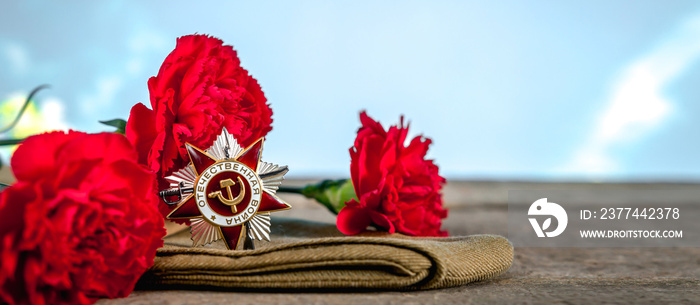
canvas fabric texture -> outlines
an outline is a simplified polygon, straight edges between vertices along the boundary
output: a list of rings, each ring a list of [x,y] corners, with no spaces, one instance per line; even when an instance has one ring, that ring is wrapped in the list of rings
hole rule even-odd
[[[229,290],[280,289],[309,290],[338,289],[363,290],[416,290],[452,287],[495,277],[509,269],[513,260],[513,246],[506,238],[494,235],[475,235],[460,237],[434,238],[421,238],[381,232],[368,232],[355,236],[344,236],[331,224],[292,219],[273,218],[271,242],[256,242],[256,250],[229,251],[220,240],[204,247],[192,248],[189,229],[165,237],[165,247],[158,249],[154,264],[140,279],[137,289],[206,289]]]

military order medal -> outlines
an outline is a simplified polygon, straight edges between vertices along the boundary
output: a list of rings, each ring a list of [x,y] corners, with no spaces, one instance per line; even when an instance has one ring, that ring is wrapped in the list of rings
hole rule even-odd
[[[252,239],[265,240],[269,241],[270,225],[270,212],[289,209],[289,205],[275,195],[288,170],[286,166],[281,166],[260,161],[264,139],[260,139],[244,150],[224,128],[212,146],[204,151],[187,143],[186,148],[191,162],[182,169],[167,177],[171,188],[160,193],[166,203],[178,205],[166,218],[171,219],[190,219],[193,246],[205,245],[222,238],[229,249],[239,249],[244,242],[244,248],[253,249]],[[167,196],[177,196],[179,201],[167,201]]]

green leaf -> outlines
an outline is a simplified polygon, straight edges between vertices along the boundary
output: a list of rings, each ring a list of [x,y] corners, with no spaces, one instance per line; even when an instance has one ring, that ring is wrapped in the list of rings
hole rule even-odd
[[[308,198],[314,199],[328,208],[332,213],[337,214],[346,205],[344,204],[352,199],[358,200],[357,199],[351,179],[343,179],[341,180],[324,180],[317,184],[308,185],[301,190],[301,193]]]
[[[111,119],[113,120],[105,121],[98,121],[101,123],[105,125],[115,127],[117,128],[116,133],[125,134],[125,130],[127,122],[125,120],[121,119]]]
[[[0,146],[6,146],[17,145],[21,143],[21,142],[26,139],[2,139],[4,140],[0,140]]]

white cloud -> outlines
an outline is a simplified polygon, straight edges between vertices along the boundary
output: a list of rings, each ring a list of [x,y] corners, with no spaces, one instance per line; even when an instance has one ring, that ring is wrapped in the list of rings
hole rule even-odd
[[[63,102],[56,98],[51,97],[44,100],[40,106],[40,112],[42,120],[43,127],[48,130],[61,130],[66,131],[70,128],[65,118],[65,107]]]
[[[10,43],[5,46],[5,54],[10,63],[12,69],[15,74],[20,75],[26,74],[27,71],[29,71],[29,57],[27,52],[25,48],[18,44],[14,43]]]
[[[131,51],[138,54],[145,53],[151,50],[161,50],[169,47],[173,42],[166,39],[167,35],[164,35],[152,29],[140,29],[139,31],[131,35],[128,44]]]
[[[139,75],[140,73],[143,69],[143,64],[141,60],[136,58],[131,58],[127,63],[126,68],[127,72],[131,75]]]
[[[162,35],[151,29],[145,28],[131,34],[126,39],[128,53],[118,55],[113,54],[121,65],[115,64],[110,72],[99,76],[96,81],[92,83],[92,88],[80,93],[79,101],[82,113],[87,118],[100,118],[109,117],[109,115],[104,113],[105,109],[112,108],[117,102],[116,97],[124,94],[123,90],[130,86],[130,80],[143,77],[143,72],[147,65],[149,57],[153,50],[166,50],[171,47],[172,42],[165,39],[166,35]],[[145,85],[147,78],[144,78],[143,85],[143,89],[148,90]]]
[[[610,173],[618,169],[618,165],[611,153],[611,148],[616,145],[640,139],[656,128],[662,125],[673,111],[673,103],[664,94],[664,89],[691,64],[700,57],[700,15],[684,23],[665,40],[645,55],[634,61],[624,69],[606,100],[609,102],[602,112],[590,136],[563,171],[581,173]]]
[[[116,75],[101,77],[95,82],[95,91],[90,94],[84,94],[81,98],[81,103],[83,114],[87,115],[87,117],[100,116],[105,115],[99,111],[106,106],[112,104],[117,93],[123,86],[123,78]]]
[[[140,30],[129,35],[128,42],[129,53],[128,60],[126,67],[127,72],[132,75],[138,75],[143,71],[145,57],[154,50],[159,51],[167,50],[171,47],[172,41],[167,40],[163,37],[169,37],[152,29],[140,29]]]

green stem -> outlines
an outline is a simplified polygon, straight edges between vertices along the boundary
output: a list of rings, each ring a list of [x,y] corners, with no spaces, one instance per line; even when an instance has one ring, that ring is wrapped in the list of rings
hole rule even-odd
[[[5,140],[0,140],[0,146],[16,145],[21,143],[21,142],[25,140],[26,139],[3,139]]]
[[[299,194],[303,194],[303,188],[301,187],[282,187],[282,186],[276,191],[279,192],[290,193]]]
[[[28,107],[30,103],[30,102],[36,93],[45,88],[47,88],[50,86],[45,84],[37,87],[33,89],[29,95],[26,99],[20,111],[13,121],[7,126],[1,129],[0,128],[0,133],[3,133],[8,131],[15,127],[16,123],[17,124]],[[8,145],[10,144],[6,144],[4,145]]]

